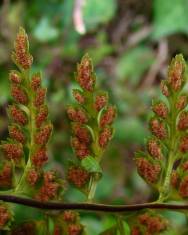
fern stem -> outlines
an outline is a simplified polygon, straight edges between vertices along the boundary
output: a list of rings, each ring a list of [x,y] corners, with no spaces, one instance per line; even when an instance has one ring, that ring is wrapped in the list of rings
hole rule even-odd
[[[87,202],[92,202],[95,195],[96,190],[98,181],[96,180],[94,176],[92,176],[90,182],[90,187],[89,192],[87,198]]]
[[[28,128],[28,132],[30,136],[30,138],[28,142],[28,146],[29,150],[28,159],[26,165],[24,169],[24,171],[20,179],[16,188],[15,187],[15,192],[19,192],[18,193],[23,191],[22,187],[24,186],[26,176],[27,176],[28,169],[31,167],[31,156],[33,149],[34,142],[35,126],[35,115],[33,105],[33,95],[31,90],[30,87],[29,72],[25,73],[23,71],[23,75],[26,83],[26,88],[28,92],[29,100],[28,108],[29,110],[29,119]]]
[[[176,160],[177,154],[177,148],[176,143],[177,139],[176,126],[176,121],[178,113],[175,108],[176,96],[175,94],[169,102],[171,111],[171,114],[169,122],[170,135],[169,138],[169,153],[167,163],[167,168],[165,174],[164,182],[161,189],[159,196],[158,202],[162,202],[166,200],[168,197],[170,192],[171,174],[173,169],[175,158]]]

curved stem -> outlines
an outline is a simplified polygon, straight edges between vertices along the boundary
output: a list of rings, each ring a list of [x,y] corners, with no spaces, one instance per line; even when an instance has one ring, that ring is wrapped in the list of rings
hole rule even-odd
[[[35,200],[28,198],[20,197],[12,195],[1,195],[0,193],[0,200],[7,202],[24,205],[25,206],[42,209],[49,210],[74,210],[93,211],[106,212],[115,213],[119,213],[132,212],[141,210],[146,209],[157,209],[159,210],[164,209],[178,211],[182,211],[188,210],[188,204],[180,204],[162,203],[158,203],[156,202],[139,204],[127,205],[109,205],[105,204],[89,203],[72,203],[50,202],[44,202]]]

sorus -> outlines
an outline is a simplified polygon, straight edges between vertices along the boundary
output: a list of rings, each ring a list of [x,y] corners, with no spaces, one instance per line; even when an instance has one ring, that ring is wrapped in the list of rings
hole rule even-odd
[[[10,113],[13,120],[17,123],[21,125],[26,125],[28,121],[27,117],[24,111],[23,111],[16,106],[12,105],[11,107],[10,105]]]
[[[36,133],[35,138],[35,143],[41,145],[45,145],[48,141],[52,132],[52,128],[53,129],[51,124],[49,124],[47,125],[43,127],[42,127],[40,131]]]

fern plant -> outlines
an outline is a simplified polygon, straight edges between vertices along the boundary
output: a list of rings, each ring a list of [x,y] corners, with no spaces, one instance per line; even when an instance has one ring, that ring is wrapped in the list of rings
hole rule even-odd
[[[167,80],[161,82],[161,91],[165,98],[162,100],[154,100],[152,104],[152,109],[154,114],[150,121],[150,128],[152,135],[147,142],[146,152],[137,152],[135,159],[139,174],[145,179],[147,183],[157,190],[159,195],[157,201],[158,202],[164,202],[172,200],[184,200],[188,195],[188,187],[186,174],[187,156],[188,147],[187,142],[188,115],[186,110],[187,104],[187,95],[184,89],[187,80],[186,73],[186,64],[182,55],[177,55],[172,61],[168,69],[168,76]],[[133,228],[132,234],[156,234],[167,228],[167,222],[153,212],[146,213],[138,216],[139,225]]]
[[[93,71],[92,61],[87,54],[82,58],[80,65],[79,63],[77,67],[77,72],[75,75],[76,80],[82,90],[78,89],[73,89],[73,95],[78,104],[73,106],[72,105],[67,108],[67,114],[72,123],[72,135],[71,144],[75,153],[77,162],[74,163],[68,170],[68,180],[87,195],[88,201],[92,201],[93,200],[97,184],[101,176],[102,170],[100,167],[100,161],[107,145],[113,135],[113,130],[112,125],[116,114],[116,110],[114,106],[108,104],[108,95],[107,93],[96,88],[96,76]]]
[[[25,234],[36,235],[87,235],[85,226],[81,222],[79,214],[80,210],[92,211],[111,212],[116,219],[114,225],[101,233],[101,235],[146,235],[169,234],[171,224],[164,216],[159,209],[187,210],[188,206],[179,202],[185,202],[188,196],[188,176],[187,172],[188,166],[188,133],[188,114],[187,109],[188,99],[185,89],[187,82],[186,64],[182,55],[177,55],[172,61],[168,70],[168,79],[161,82],[161,90],[164,97],[160,100],[154,100],[152,104],[153,116],[150,121],[149,126],[151,134],[147,141],[145,151],[140,151],[135,154],[135,162],[139,174],[158,194],[156,201],[143,204],[129,205],[106,205],[94,203],[97,185],[102,176],[103,171],[100,163],[104,152],[114,133],[113,125],[116,115],[116,107],[109,104],[108,94],[97,87],[96,78],[91,59],[87,53],[78,65],[75,78],[79,88],[72,91],[76,102],[67,107],[67,114],[70,121],[72,137],[71,144],[75,157],[68,167],[66,180],[62,179],[58,173],[52,170],[45,171],[45,165],[48,161],[47,146],[53,130],[53,126],[49,119],[48,108],[45,97],[47,90],[42,85],[42,77],[40,73],[33,73],[31,68],[33,59],[29,51],[29,44],[27,35],[21,27],[16,38],[12,58],[18,70],[11,70],[9,77],[11,88],[12,102],[7,111],[9,119],[9,137],[1,143],[0,147],[2,152],[0,164],[0,231],[9,235]],[[20,225],[15,224],[13,203],[21,204],[42,209],[43,216],[40,220],[24,221]],[[86,196],[83,203],[71,203],[63,201],[63,192],[69,182]],[[170,201],[178,202],[175,204]]]
[[[147,151],[144,153],[140,152],[136,154],[136,163],[140,174],[144,179],[158,190],[159,194],[158,202],[163,202],[171,199],[186,198],[186,185],[183,171],[186,171],[186,162],[187,158],[186,154],[188,149],[187,142],[188,115],[186,110],[187,102],[187,96],[183,89],[186,83],[186,65],[182,55],[177,55],[172,61],[168,71],[168,78],[166,81],[162,81],[161,86],[162,93],[167,98],[164,100],[153,100],[152,108],[154,115],[150,121],[150,127],[152,136],[147,143]]]

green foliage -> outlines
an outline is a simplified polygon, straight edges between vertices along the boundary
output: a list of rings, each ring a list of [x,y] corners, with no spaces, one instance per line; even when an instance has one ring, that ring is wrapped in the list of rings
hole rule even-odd
[[[92,30],[96,29],[97,26],[103,23],[107,23],[110,19],[111,20],[114,15],[116,11],[116,1],[114,0],[102,0],[104,1],[96,0],[87,0],[84,5],[84,9],[83,13],[85,22],[86,22],[86,26],[87,30]]]
[[[93,173],[97,173],[101,174],[102,172],[102,170],[99,164],[96,159],[91,156],[86,157],[88,158],[84,158],[81,162],[82,167],[88,171],[89,172]]]
[[[42,42],[48,42],[54,40],[56,40],[57,39],[59,35],[59,30],[54,27],[50,25],[50,20],[48,18],[44,17],[43,16],[35,29],[34,33],[33,33],[36,38],[37,39]]]
[[[187,24],[188,17],[187,12],[188,8],[188,4],[186,1],[182,0],[172,0],[174,1],[168,0],[164,0],[166,1],[160,0],[155,0],[154,3],[154,24],[153,37],[156,39],[177,33],[188,33]]]
[[[121,57],[119,59],[116,68],[116,72],[118,77],[122,80],[128,80],[131,84],[136,85],[138,84],[144,72],[146,72],[149,67],[153,64],[154,60],[154,56],[153,52],[149,47],[141,46],[136,48],[135,48],[128,51]],[[136,64],[136,68],[135,70],[135,66]]]

